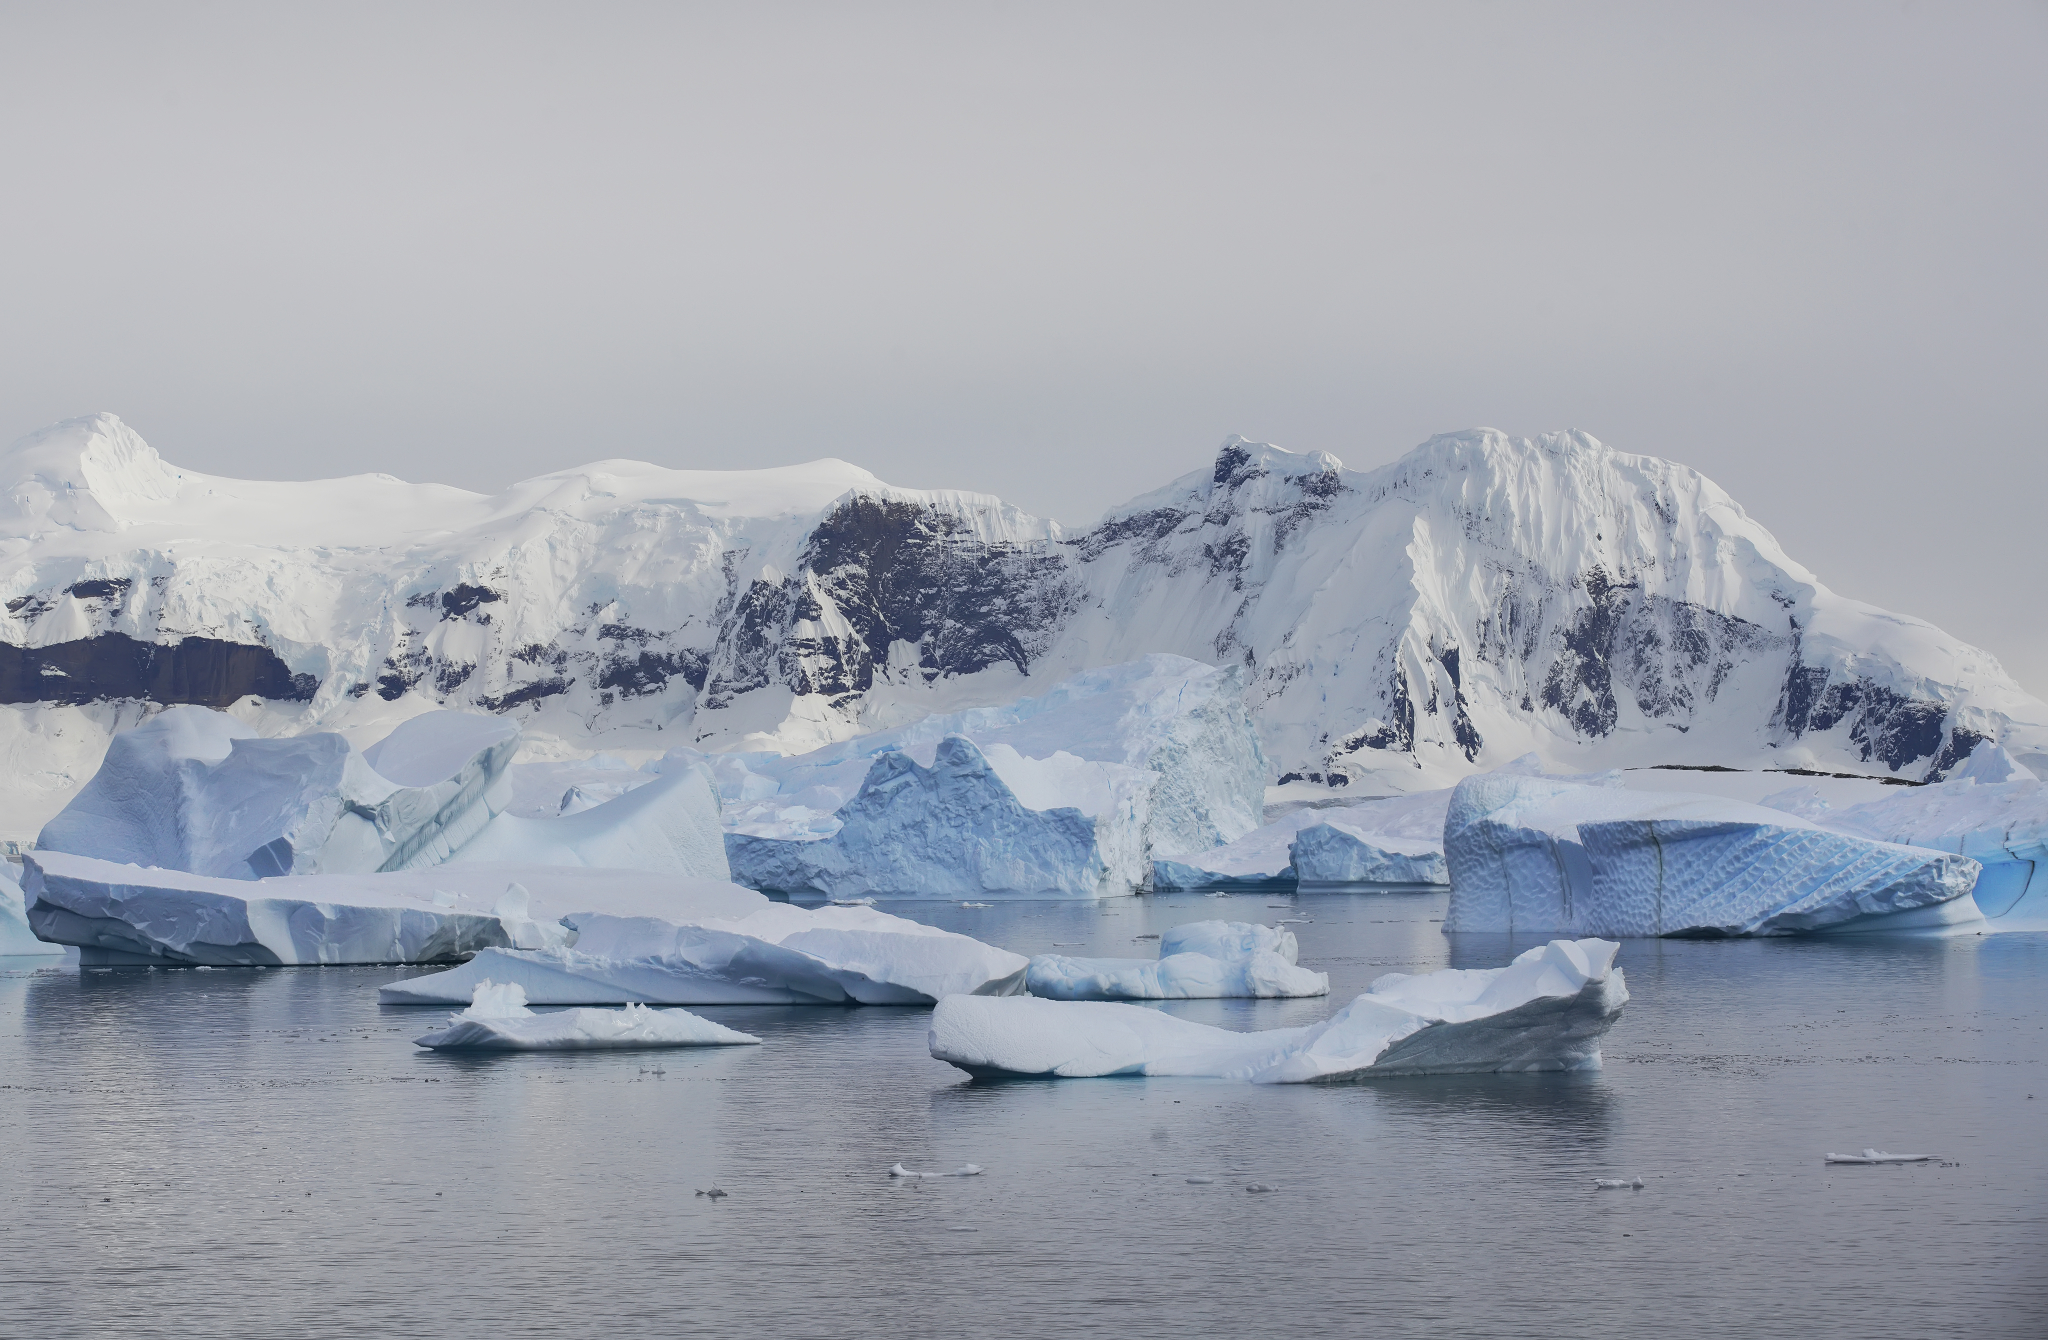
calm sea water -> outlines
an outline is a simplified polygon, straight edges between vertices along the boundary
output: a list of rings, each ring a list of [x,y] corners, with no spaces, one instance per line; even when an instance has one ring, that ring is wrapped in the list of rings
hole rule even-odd
[[[2007,1336],[2048,1331],[2048,935],[1938,941],[1628,942],[1621,957],[1633,996],[1598,1075],[1404,1079],[1333,1089],[1151,1079],[979,1084],[928,1057],[920,1009],[705,1008],[702,1013],[765,1037],[762,1048],[453,1060],[410,1045],[442,1012],[379,1007],[374,990],[398,969],[83,971],[0,959],[0,1122],[9,1137],[0,1230],[0,1333],[9,1336],[902,1336]],[[902,906],[892,909],[1026,952],[1154,953],[1133,937],[1191,919],[1297,917],[1304,962],[1332,972],[1329,1001],[1187,1003],[1174,1012],[1238,1028],[1318,1019],[1384,971],[1500,964],[1516,946],[1501,937],[1443,937],[1441,894],[1293,897],[1168,895],[1101,905]],[[1939,1167],[1828,1168],[1821,1154],[1870,1146],[1944,1156]],[[907,1185],[885,1175],[897,1160],[919,1169],[983,1164],[984,1176]],[[1643,1192],[1594,1191],[1593,1177],[1641,1175]]]

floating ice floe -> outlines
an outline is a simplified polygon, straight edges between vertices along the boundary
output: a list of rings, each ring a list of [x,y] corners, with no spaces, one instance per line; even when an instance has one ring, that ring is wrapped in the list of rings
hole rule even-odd
[[[1599,1041],[1628,999],[1622,972],[1611,965],[1619,946],[1607,940],[1557,940],[1525,952],[1504,968],[1386,975],[1332,1018],[1306,1027],[1240,1033],[1188,1021],[1146,1007],[1111,1003],[948,997],[934,1011],[928,1042],[933,1056],[978,1076],[1082,1077],[1118,1075],[1185,1075],[1280,1083],[1327,1081],[1432,1073],[1592,1069],[1600,1065]]]
[[[1885,842],[1951,853],[1974,860],[1982,866],[1971,890],[1972,900],[1992,930],[2048,930],[2048,786],[1992,741],[1985,741],[1943,782],[1899,790],[1878,800],[1835,810],[1811,787],[1797,787],[1765,798],[1763,803],[1832,830]]]
[[[800,755],[728,754],[708,757],[726,807],[729,858],[741,883],[782,892],[889,897],[1092,897],[1134,892],[1150,885],[1152,859],[1212,848],[1246,834],[1259,824],[1266,765],[1243,705],[1240,675],[1175,656],[1158,655],[1069,678],[1038,699],[937,716]]]
[[[1594,1184],[1596,1188],[1601,1190],[1624,1189],[1640,1190],[1644,1189],[1645,1183],[1641,1177],[1630,1179],[1594,1178]]]
[[[417,1046],[437,1050],[585,1050],[758,1044],[761,1040],[679,1009],[656,1010],[635,1003],[618,1010],[575,1008],[540,1015],[527,1008],[525,994],[517,984],[486,981],[477,984],[470,1007],[452,1016],[447,1025],[415,1039]]]
[[[760,907],[741,915],[696,919],[686,924],[655,918],[571,914],[565,919],[576,935],[574,944],[529,951],[491,948],[451,971],[388,984],[379,993],[386,1004],[460,1003],[485,979],[519,984],[530,1002],[542,1004],[927,1004],[950,993],[999,994],[1023,991],[1028,959],[976,940],[862,907],[806,908],[760,900]]]
[[[0,956],[41,956],[62,955],[65,946],[47,942],[36,937],[29,926],[23,892],[11,873],[0,868]]]
[[[1825,1155],[1824,1162],[1831,1164],[1878,1165],[1920,1163],[1933,1161],[1934,1155],[1907,1156],[1890,1154],[1873,1148],[1868,1148],[1860,1154],[1843,1155],[1831,1152]]]
[[[1779,934],[1815,930],[1907,929],[1972,922],[1980,915],[1967,897],[1978,876],[1978,862],[1958,854],[1877,841],[1822,827],[1779,810],[1700,794],[1636,791],[1536,776],[1490,773],[1467,779],[1456,787],[1446,821],[1445,846],[1452,886],[1444,931],[1501,931],[1619,936]]]
[[[981,1175],[985,1170],[978,1165],[969,1163],[951,1172],[938,1172],[909,1170],[899,1162],[890,1168],[888,1175],[893,1178],[912,1179],[914,1180],[974,1176]]]
[[[1443,884],[1446,880],[1442,851],[1442,831],[1449,789],[1343,804],[1303,806],[1233,841],[1199,854],[1153,860],[1155,885],[1163,889],[1300,887],[1320,891],[1391,885]]]
[[[202,964],[218,966],[452,962],[489,947],[541,948],[567,943],[572,933],[558,922],[565,913],[594,910],[680,918],[741,915],[768,902],[761,895],[724,882],[683,879],[651,872],[565,867],[454,865],[383,873],[231,879],[126,865],[58,852],[34,851],[24,859],[27,922],[44,939],[78,946],[86,964]]]
[[[1026,981],[1031,995],[1060,1000],[1155,1000],[1234,997],[1263,998],[1320,996],[1328,993],[1328,975],[1299,967],[1296,937],[1290,931],[1248,923],[1205,921],[1180,926],[1162,934],[1158,960],[1071,957],[1045,954],[1032,958]]]

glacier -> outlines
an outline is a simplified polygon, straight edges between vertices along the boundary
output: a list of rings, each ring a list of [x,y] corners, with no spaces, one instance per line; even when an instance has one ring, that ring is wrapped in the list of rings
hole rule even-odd
[[[1619,944],[1592,938],[1556,941],[1530,949],[1502,968],[1384,975],[1345,1008],[1316,1025],[1242,1033],[1195,1023],[1140,1005],[1013,998],[947,997],[934,1010],[928,1040],[931,1054],[978,1077],[1202,1076],[1265,1083],[1336,1082],[1418,1074],[1595,1069],[1602,1063],[1598,1043],[1628,1000],[1624,974],[1612,965]]]
[[[42,939],[78,946],[85,965],[180,964],[219,966],[453,962],[488,947],[543,947],[565,943],[570,933],[558,922],[565,913],[598,910],[634,915],[734,915],[766,902],[760,895],[720,881],[692,880],[655,872],[567,867],[456,865],[392,872],[230,879],[40,851],[25,856],[23,885],[29,924]]]
[[[453,1015],[447,1024],[415,1039],[415,1045],[432,1050],[522,1051],[598,1050],[757,1044],[762,1040],[679,1009],[655,1010],[632,1003],[617,1011],[581,1007],[539,1015],[528,1009],[524,991],[515,983],[498,984],[485,981],[477,985],[470,1007]]]
[[[174,703],[225,709],[264,739],[327,732],[364,742],[433,707],[515,718],[530,746],[561,762],[600,749],[636,763],[677,747],[787,755],[1028,696],[1036,687],[1159,652],[1230,669],[1276,782],[1359,794],[1437,789],[1534,749],[1561,772],[1666,763],[1852,770],[1937,781],[1988,739],[2029,767],[2048,757],[2048,706],[2020,690],[1989,656],[1919,622],[1832,594],[1727,495],[1691,469],[1569,432],[1522,439],[1484,428],[1438,436],[1377,470],[1232,438],[1201,468],[1076,530],[1032,517],[983,494],[895,488],[840,460],[754,471],[678,471],[613,459],[524,481],[491,496],[375,475],[294,484],[227,479],[169,464],[114,415],[54,424],[0,455],[0,756],[0,814],[24,840],[73,798],[114,735]],[[1173,859],[1242,835],[1222,832],[1158,854]]]
[[[530,1002],[545,1004],[928,1004],[948,994],[1005,994],[1023,991],[1028,959],[964,936],[861,907],[805,908],[761,901],[750,911],[694,919],[572,914],[563,919],[575,935],[574,945],[537,950],[486,948],[456,969],[388,984],[379,990],[385,1004],[441,1004],[466,1002],[482,980],[517,984]]]
[[[1784,934],[1803,931],[1946,926],[1979,916],[1969,896],[1980,866],[1962,855],[1874,840],[1831,830],[1776,809],[1706,795],[1658,792],[1505,772],[1469,777],[1454,790],[1443,838],[1452,891],[1443,930],[1623,936]]]
[[[1162,933],[1158,959],[1079,958],[1060,955],[1033,956],[1026,975],[1029,994],[1056,1000],[1151,1000],[1217,998],[1278,998],[1319,996],[1329,993],[1328,974],[1299,967],[1297,937],[1290,931],[1276,927],[1216,920],[1185,924]]]

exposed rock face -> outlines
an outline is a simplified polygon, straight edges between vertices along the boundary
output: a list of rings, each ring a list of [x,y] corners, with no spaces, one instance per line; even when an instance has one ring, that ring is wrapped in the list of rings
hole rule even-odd
[[[840,461],[763,471],[685,472],[614,460],[522,483],[493,498],[376,475],[298,485],[212,479],[170,466],[111,415],[46,429],[0,457],[0,700],[32,705],[267,701],[283,730],[341,726],[431,704],[514,713],[529,730],[586,740],[802,750],[935,711],[1012,700],[1077,672],[1164,651],[1238,668],[1275,777],[1386,791],[1441,786],[1534,749],[1571,768],[1656,762],[1778,764],[1939,776],[1988,738],[2024,758],[2048,750],[2048,708],[2016,687],[1991,657],[1916,622],[1833,596],[1716,486],[1682,465],[1616,452],[1579,433],[1516,440],[1485,430],[1442,436],[1374,472],[1233,438],[1207,467],[1071,533],[982,495],[895,489]]]

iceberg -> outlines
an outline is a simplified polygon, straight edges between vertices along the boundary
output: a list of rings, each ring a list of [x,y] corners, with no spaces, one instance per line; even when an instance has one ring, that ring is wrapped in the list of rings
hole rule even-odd
[[[47,942],[35,936],[28,923],[23,892],[11,874],[0,870],[0,957],[34,955],[39,956],[60,955],[64,953],[64,946]]]
[[[1020,798],[979,747],[961,735],[938,740],[928,767],[901,751],[884,752],[867,764],[860,788],[833,815],[835,830],[824,836],[775,837],[730,831],[724,839],[733,877],[747,886],[778,893],[842,900],[861,898],[1093,898],[1129,892],[1146,884],[1146,828],[1150,804],[1149,773],[1124,765],[1091,763],[1061,753],[1044,760],[1025,760],[996,745],[1035,772],[1064,771],[1063,793],[1083,804],[1035,808]]]
[[[649,872],[599,869],[468,865],[369,874],[281,876],[251,881],[134,866],[58,852],[35,851],[24,858],[26,917],[37,936],[78,947],[84,964],[201,964],[215,966],[451,962],[491,947],[539,949],[568,942],[570,932],[558,922],[565,913],[599,910],[629,915],[734,916],[768,904],[763,896],[727,883],[691,880]]]
[[[954,890],[1015,897],[1091,897],[1134,892],[1150,886],[1151,859],[1203,851],[1251,832],[1259,824],[1267,767],[1243,704],[1242,674],[1174,656],[1157,655],[1072,677],[1039,698],[925,718],[901,729],[871,733],[798,756],[739,752],[709,757],[726,810],[729,855],[742,882],[777,890],[822,891],[804,884],[809,860],[833,864],[830,847],[800,852],[784,844],[832,840],[857,821],[865,828],[847,840],[864,849],[863,866],[881,838],[868,813],[882,797],[904,788],[933,789],[909,769],[959,771],[957,806],[990,812],[1075,813],[1094,824],[1099,870],[1091,881],[1074,862],[1076,822],[1007,819],[1003,842],[1026,844],[1014,853],[962,852],[977,869],[959,868],[946,832],[920,833],[941,818],[901,814],[881,848],[926,847],[912,866],[865,891],[882,897],[953,896]],[[1044,856],[1027,848],[1039,841],[1050,845]]]
[[[1971,890],[1972,900],[1992,930],[2048,930],[2048,787],[1995,742],[1983,741],[1947,779],[1836,811],[1809,788],[1797,788],[1765,798],[1764,805],[1787,810],[1821,826],[1876,841],[1950,853],[1976,861],[1982,867]]]
[[[1442,829],[1451,791],[1446,789],[1339,804],[1320,804],[1298,808],[1229,843],[1195,855],[1153,860],[1154,886],[1167,889],[1300,887],[1324,891],[1383,885],[1441,884],[1448,881],[1442,855]]]
[[[1005,994],[1023,990],[1028,960],[980,941],[863,907],[804,908],[762,901],[754,911],[698,919],[572,914],[563,919],[575,933],[574,944],[535,950],[487,948],[456,969],[385,985],[379,999],[385,1004],[444,1004],[465,1002],[483,980],[518,984],[530,1002],[542,1004],[928,1004],[950,994]]]
[[[1365,831],[1334,820],[1301,829],[1290,846],[1290,859],[1300,887],[1308,891],[1371,885],[1441,885],[1449,882],[1441,840],[1405,837]]]
[[[1446,823],[1445,848],[1452,888],[1444,930],[1586,934],[1607,936],[1768,935],[1827,929],[1900,929],[1961,923],[1979,915],[1967,896],[1978,875],[1978,862],[1960,855],[1852,836],[1768,807],[1690,793],[1644,792],[1521,774],[1493,773],[1470,777],[1455,788]]]
[[[1598,1043],[1628,1000],[1624,976],[1612,963],[1619,945],[1598,939],[1558,940],[1526,951],[1504,968],[1386,975],[1329,1019],[1311,1026],[1241,1033],[1184,1020],[1144,1006],[1018,998],[947,997],[935,1009],[928,1038],[931,1055],[980,1077],[1202,1076],[1265,1083],[1330,1082],[1416,1074],[1595,1069],[1602,1063]]]
[[[1060,1000],[1155,1000],[1209,998],[1274,998],[1320,996],[1329,993],[1328,975],[1297,966],[1298,948],[1294,934],[1281,928],[1220,921],[1193,922],[1163,933],[1158,960],[1095,958],[1042,955],[1031,959],[1026,979],[1031,995]]]
[[[414,1040],[419,1047],[436,1050],[547,1051],[760,1044],[759,1038],[728,1028],[681,1009],[655,1010],[632,1003],[619,1010],[576,1008],[545,1014],[534,1014],[518,984],[483,982],[478,984],[469,1008],[452,1016],[448,1024]]]
[[[338,733],[262,739],[226,713],[180,705],[113,739],[100,770],[39,834],[37,849],[244,881],[275,876],[396,870],[441,863],[488,824],[504,801],[503,771],[518,743],[519,729],[513,722],[473,713],[437,710],[408,720],[368,751],[358,752]]]

